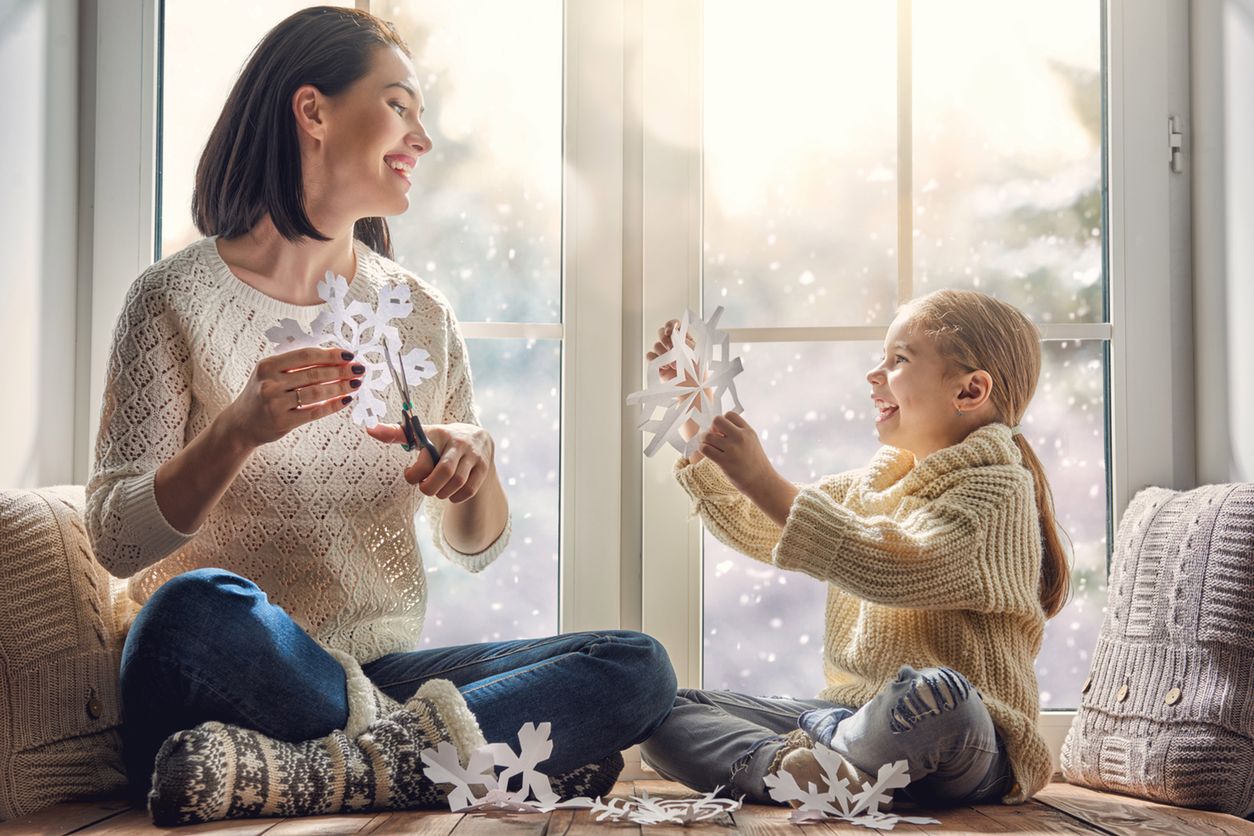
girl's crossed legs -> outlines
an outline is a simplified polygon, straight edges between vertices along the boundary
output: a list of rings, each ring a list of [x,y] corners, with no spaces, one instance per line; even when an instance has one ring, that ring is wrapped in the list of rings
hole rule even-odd
[[[903,665],[897,678],[859,710],[819,700],[750,696],[727,691],[679,690],[671,715],[641,748],[646,760],[664,776],[706,793],[721,785],[728,796],[746,796],[747,802],[773,804],[763,780],[777,765],[788,734],[803,730],[807,737],[834,749],[862,772],[874,775],[883,764],[906,759],[912,782],[903,793],[916,802],[934,806],[995,801],[1010,790],[1013,779],[1005,749],[978,692],[960,673],[942,667],[918,671]]]
[[[158,589],[137,617],[127,637],[120,668],[124,751],[132,792],[140,799],[147,791],[157,750],[169,734],[212,720],[243,726],[280,740],[300,741],[318,738],[343,728],[349,716],[344,668],[250,581],[223,569],[200,569],[175,577]],[[367,676],[390,697],[404,703],[427,679],[448,679],[459,688],[488,741],[504,741],[517,748],[517,731],[524,722],[552,722],[553,755],[540,766],[552,776],[596,761],[647,738],[667,716],[674,698],[676,680],[665,650],[651,637],[628,631],[603,631],[389,654],[362,666]]]

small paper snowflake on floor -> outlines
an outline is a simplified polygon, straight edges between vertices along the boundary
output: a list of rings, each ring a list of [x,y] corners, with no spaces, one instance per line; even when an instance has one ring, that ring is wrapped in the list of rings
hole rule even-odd
[[[673,799],[661,799],[653,797],[646,792],[628,799],[612,799],[605,803],[599,799],[589,807],[597,821],[628,822],[648,825],[671,824],[686,825],[713,819],[740,809],[742,801],[717,797],[723,787],[717,787],[711,792],[695,798]]]
[[[903,816],[881,811],[881,805],[890,803],[893,790],[907,786],[910,782],[906,761],[902,760],[881,766],[874,780],[863,783],[857,792],[851,792],[848,780],[839,776],[840,756],[827,747],[816,745],[813,752],[823,771],[827,789],[820,792],[812,782],[805,788],[800,787],[792,774],[782,771],[764,778],[770,796],[778,802],[797,804],[790,817],[792,823],[803,824],[838,819],[875,830],[892,830],[899,821],[920,825],[941,823],[933,818]]]
[[[412,311],[409,285],[404,283],[386,286],[381,290],[378,305],[374,308],[364,301],[347,302],[349,287],[347,279],[328,271],[324,280],[317,283],[318,294],[329,306],[313,320],[308,333],[294,319],[286,318],[265,332],[279,353],[310,347],[336,346],[354,353],[356,361],[365,366],[362,385],[355,393],[351,415],[355,423],[369,427],[377,425],[387,411],[386,402],[378,395],[393,384],[384,355],[384,339],[398,359],[406,384],[413,387],[436,375],[436,366],[426,349],[416,347],[403,354],[400,333],[391,320],[407,317]]]
[[[686,311],[672,334],[672,348],[649,363],[646,388],[629,396],[626,403],[641,405],[642,419],[638,429],[654,434],[645,450],[645,455],[654,456],[666,442],[687,457],[698,448],[700,432],[708,429],[715,417],[729,410],[724,407],[725,399],[730,398],[733,412],[741,413],[743,409],[736,391],[734,378],[744,370],[740,357],[730,357],[730,336],[716,327],[724,309],[720,305],[706,321],[691,311]],[[690,419],[695,421],[699,432],[686,442],[679,429]],[[675,364],[676,373],[673,379],[663,382],[659,376],[660,368]],[[654,417],[659,410],[664,411],[660,418]]]
[[[449,787],[448,801],[452,812],[493,816],[544,813],[559,809],[587,809],[600,821],[628,821],[640,824],[687,824],[706,820],[740,808],[740,802],[715,797],[721,788],[700,798],[671,800],[654,798],[646,793],[628,800],[616,799],[605,801],[583,797],[562,801],[552,789],[550,778],[536,768],[552,753],[551,723],[526,724],[519,729],[520,752],[516,753],[506,743],[489,743],[472,753],[465,767],[452,743],[442,742],[435,748],[424,749],[420,754],[426,776],[435,783]],[[510,779],[516,776],[521,778],[521,788],[509,791]]]

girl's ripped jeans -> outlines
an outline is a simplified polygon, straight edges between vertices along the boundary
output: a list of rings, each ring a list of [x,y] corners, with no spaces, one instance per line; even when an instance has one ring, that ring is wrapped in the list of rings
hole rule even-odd
[[[865,773],[874,775],[883,764],[906,759],[912,784],[900,792],[909,799],[930,806],[959,805],[998,801],[1013,785],[1013,776],[1004,746],[978,691],[959,673],[947,668],[929,668],[919,671],[903,665],[897,677],[859,710],[815,699],[750,696],[727,691],[679,690],[670,716],[642,747],[646,761],[665,777],[706,793],[721,785],[725,796],[744,796],[747,803],[773,804],[763,780],[789,733],[802,728],[811,739],[832,748]]]

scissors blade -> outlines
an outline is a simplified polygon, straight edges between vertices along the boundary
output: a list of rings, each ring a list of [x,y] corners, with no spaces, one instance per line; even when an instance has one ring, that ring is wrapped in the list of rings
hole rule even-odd
[[[395,386],[403,399],[403,403],[407,405],[411,404],[408,388],[405,384],[402,374],[397,371],[387,340],[382,340],[385,353],[385,358]]]

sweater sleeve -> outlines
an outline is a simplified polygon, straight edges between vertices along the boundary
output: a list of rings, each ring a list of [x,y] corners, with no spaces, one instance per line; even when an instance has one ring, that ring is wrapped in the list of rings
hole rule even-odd
[[[689,464],[686,458],[680,457],[675,466],[675,474],[678,481],[693,500],[693,513],[699,515],[703,523],[719,541],[752,558],[768,564],[773,563],[772,552],[779,540],[782,530],[775,522],[734,486],[719,467],[707,458],[695,464]],[[844,493],[857,477],[857,470],[826,478],[818,489],[828,492],[843,499]]]
[[[478,410],[474,398],[471,374],[465,342],[451,310],[446,306],[446,333],[448,342],[446,396],[441,423],[467,423],[479,426]],[[508,514],[504,528],[494,542],[478,553],[472,554],[461,552],[448,543],[443,530],[443,517],[451,502],[427,496],[424,500],[434,542],[439,550],[451,561],[473,573],[480,572],[493,562],[505,549],[510,539],[512,528],[512,514]]]
[[[115,577],[127,577],[161,560],[195,537],[173,528],[157,505],[154,490],[155,470],[183,448],[191,400],[190,352],[176,313],[172,310],[160,274],[147,272],[131,286],[114,331],[93,466],[86,490],[86,527],[97,559]]]
[[[988,612],[1037,607],[1033,598],[1039,575],[1039,533],[1035,528],[1029,485],[1020,484],[1029,477],[1025,470],[1021,479],[1008,479],[1000,486],[987,482],[954,488],[900,520],[882,516],[862,517],[819,488],[805,488],[796,497],[773,557],[780,568],[794,569],[835,585],[867,601],[892,606],[926,609],[965,609]],[[991,529],[1018,541],[989,554]],[[999,554],[1007,563],[994,566]]]

